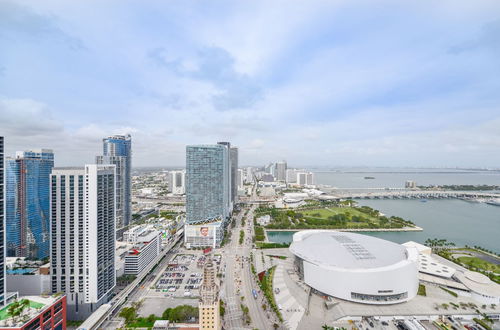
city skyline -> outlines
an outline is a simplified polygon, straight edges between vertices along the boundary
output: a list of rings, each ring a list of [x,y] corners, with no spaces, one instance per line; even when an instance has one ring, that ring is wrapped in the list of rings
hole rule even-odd
[[[273,159],[285,159],[293,166],[381,166],[498,167],[500,134],[498,65],[500,25],[500,5],[492,0],[467,3],[446,2],[431,5],[413,1],[403,6],[392,2],[357,4],[339,1],[333,2],[284,3],[248,2],[207,4],[193,3],[163,6],[155,2],[117,5],[76,2],[69,4],[61,2],[4,1],[0,11],[0,42],[3,51],[0,55],[0,133],[7,138],[6,155],[29,148],[51,148],[57,156],[57,167],[91,163],[100,152],[100,141],[103,136],[131,133],[134,137],[135,166],[178,166],[184,163],[186,145],[230,140],[242,150],[239,163],[251,165],[264,164]]]

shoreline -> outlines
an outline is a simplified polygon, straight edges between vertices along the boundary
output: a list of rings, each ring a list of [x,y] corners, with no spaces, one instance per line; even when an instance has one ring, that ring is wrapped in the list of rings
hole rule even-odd
[[[313,230],[333,230],[343,232],[419,232],[423,231],[423,227],[416,226],[412,227],[381,229],[364,229],[366,228],[358,229],[323,229],[319,228],[313,229],[268,229],[264,228],[264,232],[265,240],[264,242],[270,242],[268,236],[268,231],[279,232],[293,232]]]
[[[331,230],[345,232],[406,232],[423,231],[423,228],[416,226],[415,227],[393,228],[381,229],[383,228],[375,228],[373,229],[367,228],[339,229],[332,228],[332,229],[315,228],[301,229],[270,229],[264,228],[267,237],[267,231],[294,231],[294,232],[312,230]]]

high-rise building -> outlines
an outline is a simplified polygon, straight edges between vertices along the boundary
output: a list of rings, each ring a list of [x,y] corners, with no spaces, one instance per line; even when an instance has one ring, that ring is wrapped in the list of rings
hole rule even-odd
[[[277,181],[285,181],[286,179],[286,175],[287,163],[284,161],[280,161],[275,163],[275,170],[274,177],[275,177]]]
[[[67,297],[69,320],[81,320],[86,318],[101,305],[109,300],[115,286],[115,165],[87,165],[83,168],[54,168],[51,177],[51,197],[50,201],[51,219],[51,282],[52,292],[65,292]]]
[[[231,147],[230,142],[219,142],[216,144],[220,145],[225,146],[227,150],[226,152],[227,152],[226,162],[225,166],[227,170],[225,172],[225,179],[227,183],[227,188],[226,192],[227,196],[227,206],[228,214],[232,213],[233,208],[232,191],[232,184],[231,163]]]
[[[286,183],[296,183],[297,181],[297,172],[299,172],[295,169],[287,169],[286,172]]]
[[[169,191],[175,195],[181,195],[185,194],[185,182],[186,172],[187,171],[184,170],[180,171],[171,171],[168,173],[169,177]]]
[[[230,164],[231,187],[231,200],[233,207],[234,207],[237,202],[237,198],[238,198],[237,194],[238,188],[238,182],[237,178],[238,172],[238,148],[236,147],[231,147],[229,152]]]
[[[103,139],[103,156],[96,156],[96,164],[110,164],[116,166],[116,187],[117,191],[116,196],[116,228],[119,230],[131,223],[131,168],[132,164],[131,137],[130,135],[114,135]]]
[[[207,261],[204,267],[203,280],[199,290],[200,294],[199,307],[199,318],[200,330],[221,330],[220,308],[219,287],[216,283],[216,272],[211,255],[207,257]]]
[[[245,182],[248,183],[253,183],[254,181],[254,169],[251,167],[247,167],[246,171]]]
[[[14,257],[27,257],[37,259],[43,259],[49,257],[50,223],[49,204],[50,174],[54,164],[54,155],[51,149],[40,149],[21,152],[17,152],[15,158],[9,158],[6,162],[6,228],[7,256]]]
[[[245,175],[244,174],[244,170],[242,169],[238,169],[237,182],[237,189],[243,189],[244,187],[244,179]]]
[[[296,181],[298,185],[314,185],[314,173],[310,172],[297,172],[297,179]]]
[[[219,220],[224,222],[230,214],[228,207],[229,190],[228,159],[228,148],[220,144],[215,145],[195,145],[187,146],[186,151],[186,223],[193,224]]]
[[[3,306],[5,303],[6,285],[5,287],[5,233],[4,229],[5,219],[5,214],[4,191],[4,178],[5,180],[4,171],[4,137],[0,135],[0,306]]]
[[[223,231],[231,212],[230,205],[229,148],[223,144],[215,145],[197,145],[187,146],[186,151],[186,222],[184,239],[187,247],[216,246],[220,244],[223,238]]]

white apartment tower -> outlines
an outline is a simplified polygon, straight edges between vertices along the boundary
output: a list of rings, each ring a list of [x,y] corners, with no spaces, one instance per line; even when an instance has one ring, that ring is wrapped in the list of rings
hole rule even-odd
[[[244,179],[245,175],[244,174],[244,170],[242,169],[238,169],[237,180],[237,189],[240,190],[244,188]]]
[[[286,179],[286,177],[287,163],[284,161],[280,161],[275,163],[275,172],[274,177],[275,177],[277,181],[283,181],[283,183]]]
[[[53,293],[60,292],[67,293],[68,320],[84,320],[101,305],[109,300],[115,286],[115,244],[116,190],[115,165],[95,165],[87,165],[83,168],[53,168],[51,176],[51,196],[50,200],[51,228],[51,284]]]
[[[185,182],[186,172],[187,171],[184,170],[180,171],[169,171],[168,176],[169,174],[169,189],[172,194],[177,195],[184,195],[185,193]]]
[[[297,172],[297,178],[296,183],[300,185],[314,185],[314,173],[310,172]]]

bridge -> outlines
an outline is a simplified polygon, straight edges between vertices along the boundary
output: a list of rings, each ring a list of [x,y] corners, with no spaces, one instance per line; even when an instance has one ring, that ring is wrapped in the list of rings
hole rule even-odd
[[[329,193],[334,197],[342,199],[446,199],[450,198],[467,199],[473,200],[478,199],[490,200],[493,199],[500,199],[500,193],[490,193],[475,191],[455,191],[433,190],[414,190],[393,189],[389,190],[374,190],[366,192],[359,192],[343,190],[336,190]]]

